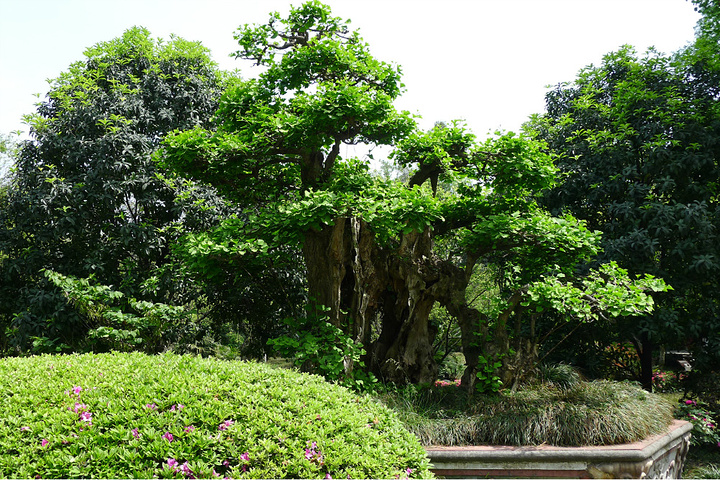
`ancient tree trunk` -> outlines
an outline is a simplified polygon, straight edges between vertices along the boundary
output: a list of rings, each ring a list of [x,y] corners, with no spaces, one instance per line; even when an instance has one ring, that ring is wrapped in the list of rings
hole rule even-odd
[[[429,315],[435,300],[431,287],[437,280],[437,274],[434,270],[431,251],[432,245],[430,229],[423,232],[404,235],[398,250],[388,260],[388,273],[390,281],[387,290],[382,294],[381,329],[380,336],[371,348],[371,368],[384,380],[402,384],[407,383],[431,383],[437,378],[437,366],[433,356],[432,343],[438,331],[429,324]]]
[[[357,218],[337,217],[332,225],[325,226],[321,230],[306,232],[303,250],[307,272],[309,296],[312,309],[319,316],[326,315],[331,323],[339,328],[369,351],[373,322],[378,308],[380,295],[387,287],[387,270],[383,252],[377,248],[374,235],[368,228],[366,223]],[[350,358],[346,358],[344,366],[347,375],[354,367]]]
[[[351,240],[351,250],[352,294],[350,305],[350,320],[352,324],[351,332],[356,342],[361,343],[367,351],[370,347],[373,321],[379,306],[379,301],[381,294],[387,287],[388,280],[386,255],[377,245],[374,234],[370,231],[365,222],[357,218],[350,218],[349,223],[349,229]]]
[[[461,379],[461,386],[469,391],[473,391],[477,378],[479,359],[483,353],[484,343],[482,339],[488,336],[488,326],[487,319],[483,317],[477,309],[470,308],[465,305],[454,305],[447,309],[457,320],[461,330],[461,342],[466,366]]]

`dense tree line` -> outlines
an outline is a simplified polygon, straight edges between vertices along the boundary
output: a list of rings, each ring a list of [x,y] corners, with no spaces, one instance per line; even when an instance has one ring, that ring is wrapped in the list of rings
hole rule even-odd
[[[586,68],[575,82],[559,86],[547,95],[547,113],[530,121],[525,135],[502,133],[481,142],[462,122],[439,123],[426,132],[418,129],[411,115],[392,106],[403,90],[399,67],[376,59],[360,35],[319,1],[309,1],[283,17],[273,13],[266,24],[240,27],[236,57],[263,68],[252,81],[219,72],[199,44],[175,38],[166,44],[152,40],[145,29],[130,29],[122,38],[97,45],[52,84],[47,98],[30,118],[33,140],[22,144],[0,216],[0,295],[0,318],[5,352],[114,348],[106,333],[163,330],[161,341],[145,342],[145,349],[187,348],[234,331],[243,337],[245,355],[269,352],[268,339],[285,336],[276,346],[303,358],[303,368],[353,379],[370,372],[387,381],[425,383],[436,380],[438,326],[430,312],[441,305],[458,332],[466,363],[462,381],[467,388],[493,389],[533,376],[542,341],[565,324],[576,332],[603,331],[601,343],[630,338],[646,361],[653,346],[673,339],[694,340],[701,352],[717,351],[716,285],[710,280],[716,270],[717,46],[711,3],[697,2],[704,13],[696,44],[670,57],[651,54],[641,60],[628,48],[607,56],[602,66]],[[340,145],[363,143],[393,147],[389,165],[406,173],[395,179],[372,173],[368,162],[340,156]],[[146,305],[166,305],[183,309],[170,323],[152,323],[150,312],[179,312]],[[492,295],[480,306],[475,300],[478,284],[492,284]],[[97,307],[103,302],[117,304],[112,311]]]
[[[603,251],[598,259],[614,260],[633,273],[646,272],[663,278],[673,290],[657,297],[657,307],[651,315],[619,322],[603,336],[632,342],[641,360],[643,384],[651,384],[654,352],[660,347],[690,349],[695,353],[696,367],[701,369],[720,364],[720,286],[717,281],[720,270],[720,206],[718,194],[720,143],[720,72],[717,17],[707,14],[716,7],[710,2],[699,2],[699,6],[705,14],[698,27],[698,37],[695,43],[671,55],[650,51],[640,58],[630,46],[608,54],[600,66],[585,68],[574,82],[559,85],[546,95],[547,112],[533,121],[532,126],[556,156],[563,182],[548,192],[545,202],[555,214],[568,212],[587,222],[589,228],[603,232]]]
[[[202,45],[175,37],[168,43],[152,40],[148,31],[134,27],[118,39],[98,44],[84,52],[86,60],[72,65],[69,70],[51,82],[48,96],[28,119],[33,139],[21,145],[0,219],[0,249],[5,257],[0,274],[0,311],[4,351],[44,350],[59,351],[89,347],[87,335],[101,325],[79,312],[43,274],[44,268],[80,278],[89,277],[137,299],[190,305],[202,311],[204,296],[215,299],[209,306],[240,322],[239,315],[228,315],[227,301],[233,302],[235,313],[241,310],[232,290],[215,281],[193,281],[172,253],[172,248],[185,231],[205,230],[236,210],[210,188],[175,178],[165,178],[151,157],[168,131],[209,124],[227,79],[214,65]],[[181,337],[191,343],[207,333],[209,317],[200,315],[195,326],[175,326],[175,333],[167,332],[168,337]]]

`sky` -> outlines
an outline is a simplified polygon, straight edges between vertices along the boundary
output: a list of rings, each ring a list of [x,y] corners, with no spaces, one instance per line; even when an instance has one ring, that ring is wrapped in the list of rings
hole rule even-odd
[[[325,0],[335,15],[352,21],[351,28],[358,28],[377,59],[401,65],[406,90],[395,106],[421,116],[420,127],[429,128],[437,121],[465,120],[469,129],[482,139],[497,130],[517,131],[532,113],[542,113],[548,86],[572,81],[584,66],[600,63],[604,55],[628,43],[641,53],[652,46],[667,54],[692,42],[698,15],[687,0]],[[153,36],[167,39],[172,34],[203,43],[223,70],[239,69],[244,77],[254,75],[249,63],[229,57],[238,48],[232,35],[240,25],[266,22],[270,11],[287,12],[290,5],[299,5],[302,0],[0,0],[0,134],[21,130],[26,137],[29,129],[22,121],[22,115],[32,113],[49,88],[46,79],[55,78],[72,63],[83,59],[83,51],[97,43],[119,37],[127,29],[137,25],[147,28]]]

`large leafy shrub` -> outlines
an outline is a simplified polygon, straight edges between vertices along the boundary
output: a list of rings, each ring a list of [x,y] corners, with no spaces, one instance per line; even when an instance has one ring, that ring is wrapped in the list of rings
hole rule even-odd
[[[364,364],[360,358],[366,353],[361,344],[357,343],[340,329],[329,322],[327,316],[314,314],[308,311],[308,315],[298,318],[285,319],[285,323],[296,333],[273,339],[268,342],[284,357],[293,359],[293,364],[303,371],[322,375],[327,380],[335,382],[359,392],[371,392],[378,381],[372,373],[367,373],[363,370]]]
[[[429,477],[428,462],[419,442],[401,426],[394,413],[366,396],[358,396],[339,386],[326,383],[319,377],[270,367],[264,364],[226,361],[170,354],[151,356],[138,353],[4,358],[0,363],[0,476],[18,478],[207,478],[216,476],[238,478],[391,478],[395,476]]]

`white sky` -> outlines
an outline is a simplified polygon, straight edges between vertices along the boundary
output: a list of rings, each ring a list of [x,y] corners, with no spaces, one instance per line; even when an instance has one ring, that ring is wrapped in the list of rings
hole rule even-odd
[[[352,19],[352,28],[359,28],[376,58],[401,65],[407,90],[396,106],[422,115],[421,126],[429,129],[435,122],[462,118],[481,139],[496,129],[517,130],[530,114],[543,112],[546,86],[572,80],[583,66],[601,61],[603,55],[629,43],[643,53],[650,45],[667,54],[692,42],[697,15],[687,0],[326,0],[336,16]],[[222,69],[240,69],[248,77],[250,64],[227,57],[237,49],[232,35],[240,24],[265,22],[270,11],[286,12],[290,4],[299,5],[301,0],[0,0],[0,133],[29,129],[21,121],[21,115],[34,112],[35,95],[47,93],[47,79],[56,77],[74,61],[82,60],[85,48],[117,37],[134,24],[148,28],[154,37],[168,38],[171,33],[204,43]]]

